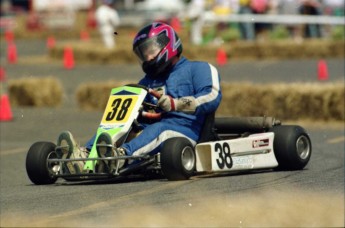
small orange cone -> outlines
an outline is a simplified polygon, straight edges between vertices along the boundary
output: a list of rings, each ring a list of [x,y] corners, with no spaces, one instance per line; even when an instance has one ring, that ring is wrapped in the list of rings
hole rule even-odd
[[[9,30],[6,30],[5,33],[5,40],[8,42],[13,42],[14,40],[14,35],[13,31]]]
[[[318,65],[318,80],[322,81],[327,80],[328,80],[329,76],[328,72],[328,68],[325,60],[319,60]]]
[[[72,48],[68,46],[67,45],[64,49],[64,68],[67,69],[73,69],[75,64],[74,61],[74,56]]]
[[[95,16],[95,11],[92,9],[88,11],[87,18],[87,26],[88,28],[95,29],[97,26],[97,22]]]
[[[217,59],[217,64],[220,66],[222,66],[226,64],[227,62],[227,55],[224,49],[223,48],[219,48],[217,52],[216,61]]]
[[[6,94],[2,94],[4,95],[1,95],[0,106],[0,121],[9,121],[13,119],[12,111],[11,111],[9,99],[7,95]]]
[[[181,30],[181,25],[180,21],[178,17],[173,17],[171,20],[171,26],[178,34]]]
[[[84,30],[80,32],[80,40],[84,41],[88,41],[90,37],[89,38],[89,33],[85,30]]]
[[[3,67],[0,67],[0,82],[4,82],[6,80],[6,76],[5,71]]]
[[[55,47],[56,42],[54,37],[53,36],[49,36],[47,39],[46,45],[48,49]]]
[[[16,46],[13,42],[9,42],[11,43],[8,43],[7,52],[7,57],[8,63],[13,64],[17,62],[17,50]]]

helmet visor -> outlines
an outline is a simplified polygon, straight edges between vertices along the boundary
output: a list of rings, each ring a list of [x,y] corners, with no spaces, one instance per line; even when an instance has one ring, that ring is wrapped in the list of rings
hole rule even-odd
[[[161,51],[169,42],[169,38],[163,33],[162,33],[157,36],[147,39],[143,42],[138,45],[134,50],[135,53],[138,57],[141,63],[145,61],[149,61],[155,58]]]

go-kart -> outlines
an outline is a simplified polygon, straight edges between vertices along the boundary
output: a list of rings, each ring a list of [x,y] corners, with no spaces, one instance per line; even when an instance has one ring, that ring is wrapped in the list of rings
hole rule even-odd
[[[100,124],[97,131],[94,145],[86,158],[59,158],[57,151],[63,149],[51,142],[35,142],[28,151],[26,159],[26,168],[28,176],[33,183],[38,185],[55,183],[60,177],[68,181],[94,180],[127,177],[133,175],[147,175],[151,173],[158,173],[169,180],[186,180],[193,176],[208,173],[258,170],[262,169],[273,170],[297,170],[302,169],[308,164],[312,151],[311,141],[307,133],[302,127],[295,125],[282,125],[280,121],[272,117],[215,117],[215,113],[209,114],[205,120],[199,141],[194,147],[190,141],[182,137],[171,138],[165,141],[160,152],[154,155],[147,154],[138,156],[117,156],[105,157],[99,156],[101,150],[114,150],[140,133],[140,125],[137,119],[144,118],[161,118],[162,113],[154,112],[157,108],[155,105],[145,102],[145,97],[149,94],[158,98],[160,95],[155,91],[140,85],[132,84],[112,89]],[[81,161],[85,162],[82,170],[78,169],[74,172],[67,172],[66,165],[74,165]],[[106,143],[102,138],[104,131],[111,136],[112,143]],[[126,165],[120,168],[120,161],[125,161]]]

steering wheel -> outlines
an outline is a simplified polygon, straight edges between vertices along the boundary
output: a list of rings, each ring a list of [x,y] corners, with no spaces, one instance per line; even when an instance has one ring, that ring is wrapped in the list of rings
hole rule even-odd
[[[142,116],[146,118],[153,119],[160,119],[162,115],[162,112],[158,113],[149,112],[142,110],[141,113]],[[161,97],[161,94],[160,94],[156,91],[150,88],[148,90],[149,94],[150,94],[158,99]],[[147,109],[156,109],[157,107],[157,105],[151,104],[147,102],[142,103],[144,104],[142,105],[147,107]]]
[[[128,84],[127,86],[142,88],[144,89],[150,94],[154,97],[158,99],[161,97],[161,94],[154,90],[145,86],[138,84]],[[162,115],[162,112],[158,113],[150,112],[143,110],[141,110],[141,116],[150,119],[160,119]],[[158,106],[157,105],[146,102],[143,102],[143,109],[150,110],[150,109],[153,110],[157,109]]]

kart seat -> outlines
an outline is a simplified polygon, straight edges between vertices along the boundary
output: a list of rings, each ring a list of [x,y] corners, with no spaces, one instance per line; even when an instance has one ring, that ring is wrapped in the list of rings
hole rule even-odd
[[[202,128],[198,142],[199,143],[211,141],[219,140],[219,138],[215,130],[215,112],[211,112],[213,113],[208,114],[205,119],[204,124]]]

